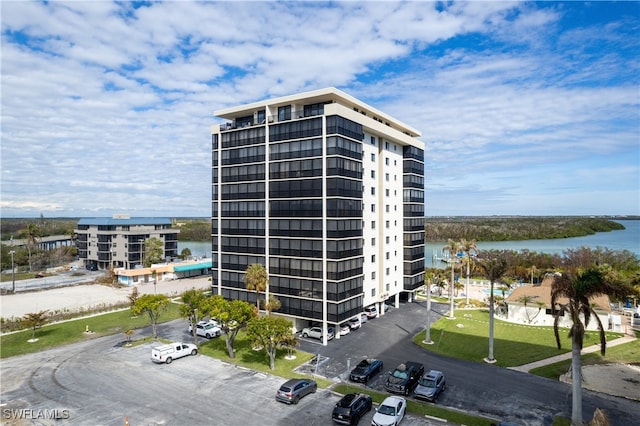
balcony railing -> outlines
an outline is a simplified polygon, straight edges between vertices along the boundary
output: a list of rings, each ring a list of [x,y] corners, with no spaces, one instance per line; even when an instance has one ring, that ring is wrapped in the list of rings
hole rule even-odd
[[[220,125],[220,130],[225,131],[245,128],[255,126],[263,125],[267,123],[271,124],[276,123],[294,120],[307,118],[319,115],[323,115],[319,113],[306,113],[306,114],[302,111],[292,111],[291,114],[286,116],[287,117],[280,118],[277,116],[269,116],[265,119],[263,119],[258,122],[246,122],[236,123],[235,121],[224,123]]]

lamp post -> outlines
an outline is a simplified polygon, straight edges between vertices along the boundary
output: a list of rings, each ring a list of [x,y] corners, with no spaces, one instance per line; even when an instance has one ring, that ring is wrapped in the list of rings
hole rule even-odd
[[[12,293],[15,293],[15,276],[14,257],[15,252],[16,251],[12,250],[8,253],[11,255],[12,275]]]

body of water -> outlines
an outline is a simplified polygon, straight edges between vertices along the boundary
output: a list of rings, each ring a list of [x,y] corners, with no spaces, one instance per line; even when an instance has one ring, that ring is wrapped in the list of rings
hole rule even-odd
[[[511,250],[518,251],[526,249],[532,252],[555,254],[562,254],[565,250],[584,247],[594,248],[599,247],[614,250],[628,250],[640,258],[640,220],[616,221],[626,227],[624,230],[618,230],[607,232],[599,232],[593,235],[569,238],[489,242],[477,242],[478,250]],[[442,257],[442,249],[448,242],[434,242],[425,244],[425,266],[447,268],[447,263],[432,260],[435,252],[438,257]]]
[[[624,225],[626,229],[607,232],[600,232],[589,236],[569,238],[513,241],[489,242],[477,242],[479,250],[501,249],[519,251],[525,249],[535,252],[559,254],[568,249],[573,249],[585,246],[592,248],[600,247],[615,250],[628,250],[640,257],[640,220],[617,221]],[[211,257],[211,242],[178,241],[178,254],[187,246],[191,251],[193,256],[202,257]],[[425,266],[434,267],[433,256],[434,252],[440,257],[443,248],[448,242],[437,242],[425,244]],[[435,266],[445,268],[446,264],[440,261],[435,261]]]

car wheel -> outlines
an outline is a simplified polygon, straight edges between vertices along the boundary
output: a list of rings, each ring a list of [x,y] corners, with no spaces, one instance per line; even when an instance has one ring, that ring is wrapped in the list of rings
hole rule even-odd
[[[293,400],[293,404],[298,404],[298,403],[300,399],[299,395],[298,397],[297,395]]]
[[[165,362],[166,364],[170,364],[172,362],[172,358],[170,357],[168,357]]]
[[[211,337],[211,334],[208,333],[204,336],[208,339],[212,338]]]
[[[302,337],[306,337],[304,338],[308,337],[308,334],[307,333],[303,333],[302,336]]]
[[[193,349],[191,352],[191,355],[195,356],[197,353],[197,349]]]
[[[316,393],[317,389],[317,386],[314,385],[312,389],[312,393]]]

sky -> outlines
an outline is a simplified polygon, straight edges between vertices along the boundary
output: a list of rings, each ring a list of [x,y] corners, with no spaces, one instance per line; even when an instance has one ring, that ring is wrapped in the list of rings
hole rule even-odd
[[[1,1],[1,132],[0,213],[2,217],[103,217],[118,213],[149,217],[211,217],[211,125],[224,122],[212,113],[223,108],[333,86],[421,131],[425,149],[425,215],[640,215],[640,2],[384,2],[380,1],[286,2],[264,1],[247,2]]]

